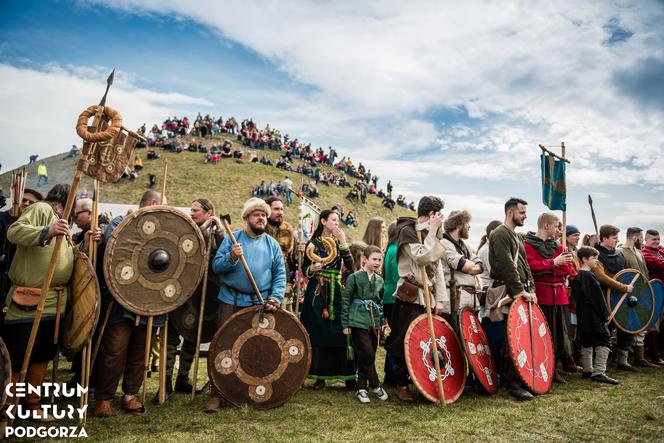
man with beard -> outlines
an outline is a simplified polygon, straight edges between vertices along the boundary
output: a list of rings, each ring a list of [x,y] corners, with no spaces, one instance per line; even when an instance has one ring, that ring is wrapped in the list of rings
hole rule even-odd
[[[625,243],[617,250],[623,255],[627,267],[638,270],[650,281],[649,271],[641,249],[643,241],[643,230],[638,227],[631,227],[627,229]],[[645,341],[646,331],[642,331],[640,334],[635,334],[633,343],[634,347],[634,356],[635,358],[634,365],[640,367],[654,367],[658,366],[649,362],[645,357]]]
[[[476,312],[479,308],[479,297],[481,293],[481,287],[477,282],[476,276],[483,272],[483,264],[477,256],[464,242],[469,236],[471,214],[467,211],[452,211],[444,223],[444,231],[442,244],[446,249],[442,259],[442,263],[450,294],[454,294],[451,308],[455,310],[454,315],[468,306]]]
[[[267,221],[266,233],[275,239],[279,244],[284,257],[284,262],[286,270],[287,281],[291,283],[291,270],[295,265],[295,258],[293,254],[295,247],[295,238],[293,226],[284,220],[284,207],[283,202],[277,197],[273,196],[266,199],[266,203],[270,206],[270,215]],[[304,244],[298,246],[298,250],[304,252]]]
[[[643,255],[651,278],[660,280],[664,282],[664,250],[660,244],[660,235],[658,231],[652,229],[646,231],[645,238],[645,243],[642,250]],[[664,360],[662,360],[659,350],[659,329],[661,321],[657,321],[653,331],[649,331],[647,337],[647,343],[649,350],[649,354],[652,362],[660,366],[664,366]]]
[[[266,302],[266,309],[272,311],[277,309],[284,297],[286,282],[286,275],[283,256],[278,241],[265,233],[268,218],[271,212],[270,208],[266,202],[259,198],[251,198],[243,204],[242,218],[245,222],[245,229],[233,232],[238,244],[233,244],[230,237],[226,237],[217,251],[212,263],[212,271],[224,279],[217,297],[220,303],[219,327],[236,311],[259,303],[253,287],[241,262],[241,257],[245,257],[262,297]],[[214,388],[205,408],[206,413],[219,411],[221,398]]]
[[[183,336],[180,350],[178,374],[174,387],[172,383],[172,379],[177,350],[180,340],[176,324],[171,316],[169,320],[169,333],[167,338],[166,385],[166,401],[173,391],[190,394],[192,390],[192,383],[189,377],[189,373],[195,354],[196,343],[188,340]],[[224,236],[221,220],[215,216],[214,207],[211,201],[206,198],[198,198],[191,203],[190,215],[195,224],[200,228],[207,246],[211,241],[210,250],[214,253],[223,240]],[[209,271],[206,292],[206,302],[205,311],[212,311],[218,304],[213,298],[219,291],[219,280],[215,274]],[[202,281],[190,299],[196,308],[197,313],[199,309],[203,286]],[[153,403],[159,403],[159,392],[153,398]],[[188,309],[186,304],[177,309]],[[208,260],[211,267],[212,255]]]
[[[538,302],[545,316],[551,330],[556,364],[569,358],[572,352],[569,337],[569,328],[566,308],[569,303],[565,286],[565,280],[571,273],[573,269],[573,255],[555,240],[560,220],[552,213],[542,213],[537,221],[537,233],[528,233],[525,238],[525,247],[528,263],[534,278]],[[553,381],[557,383],[566,383],[559,375],[557,368],[554,367]]]
[[[401,401],[411,402],[415,399],[408,389],[410,380],[404,352],[404,340],[411,322],[424,311],[424,294],[420,268],[424,266],[428,276],[431,295],[433,299],[431,304],[436,315],[449,311],[449,300],[446,289],[444,272],[440,262],[445,250],[439,238],[439,232],[443,222],[442,211],[444,204],[440,198],[433,196],[423,196],[418,203],[418,218],[404,217],[397,218],[397,256],[399,279],[396,291],[396,299],[389,322],[391,331],[384,347],[394,359],[394,370],[397,387],[395,393]],[[418,231],[422,236],[418,238]]]
[[[521,236],[514,231],[516,227],[523,226],[526,218],[526,200],[512,197],[504,205],[505,218],[504,223],[496,228],[491,234],[489,240],[489,259],[491,272],[490,277],[494,279],[493,287],[505,285],[507,294],[512,300],[521,297],[526,301],[537,303],[537,298],[534,292],[533,280],[530,268],[527,261],[525,249]],[[496,360],[500,370],[501,384],[509,389],[510,394],[518,400],[530,400],[534,397],[524,386],[517,373],[509,354],[508,346],[504,339],[505,334],[506,322],[503,316],[509,311],[507,306],[499,307],[495,306],[491,309],[490,317],[494,327],[487,330],[488,334],[502,336],[501,357]]]
[[[609,224],[600,226],[599,233],[599,243],[595,246],[599,253],[599,262],[596,267],[592,269],[600,283],[604,294],[610,288],[625,293],[632,292],[634,286],[621,283],[613,278],[614,275],[627,267],[624,256],[620,252],[616,250],[618,239],[619,228]],[[617,342],[616,346],[617,364],[618,369],[634,372],[639,371],[628,363],[628,352],[632,342],[632,335],[626,333],[620,330],[616,330]]]

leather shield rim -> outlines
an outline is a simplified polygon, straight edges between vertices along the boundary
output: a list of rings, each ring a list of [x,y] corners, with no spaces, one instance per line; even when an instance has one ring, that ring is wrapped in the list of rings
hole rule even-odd
[[[205,269],[205,263],[200,267],[197,278],[187,296],[180,297],[178,301],[158,310],[146,310],[129,303],[123,298],[116,294],[117,289],[113,277],[113,272],[110,268],[111,264],[111,257],[116,247],[118,234],[129,224],[134,220],[145,213],[165,211],[178,215],[190,225],[194,228],[195,235],[199,241],[199,248],[202,252],[205,247],[205,242],[202,234],[200,228],[182,212],[169,206],[163,205],[155,205],[138,209],[127,216],[123,220],[112,232],[107,244],[104,256],[104,264],[103,269],[108,289],[114,299],[123,307],[134,314],[144,316],[155,316],[167,314],[183,305],[193,294],[196,289],[201,283]]]
[[[60,341],[60,345],[65,353],[73,355],[81,351],[92,338],[95,332],[100,316],[101,302],[101,298],[99,282],[92,264],[86,254],[79,252],[77,253],[84,256],[89,270],[94,278],[91,279],[91,283],[96,286],[96,294],[97,296],[95,306],[95,311],[93,314],[93,320],[91,323],[91,327],[87,339],[78,345],[69,346],[66,339],[67,335],[65,330]]]
[[[484,384],[483,373],[481,377],[478,369],[474,364],[467,346],[467,341],[464,333],[465,329],[463,321],[464,315],[466,312],[470,312],[476,318],[478,326],[482,332],[481,336],[487,337],[485,332],[478,318],[470,308],[466,307],[460,312],[459,319],[460,324],[459,328],[461,340],[463,344],[464,353],[467,359],[467,364],[473,372],[475,376],[480,383],[489,394],[495,394],[498,390],[498,384],[496,383],[491,387]],[[496,381],[498,380],[495,362],[492,354],[491,359],[493,363],[493,374]],[[484,345],[488,346],[488,338]]]
[[[613,277],[617,281],[619,277],[627,273],[636,273],[640,274],[640,278],[643,278],[650,290],[650,296],[652,309],[649,320],[638,330],[630,330],[626,328],[617,321],[615,317],[610,321],[620,330],[626,333],[634,335],[639,333],[647,329],[653,317],[655,305],[653,290],[650,283],[640,271],[632,268],[626,268],[616,273]],[[613,308],[611,304],[611,297],[612,289],[607,287],[606,296],[606,301],[610,312],[612,312]]]
[[[405,358],[410,377],[420,393],[428,400],[434,403],[440,403],[440,399],[432,396],[424,389],[417,378],[413,376],[414,371],[411,367],[410,351],[408,346],[412,331],[421,320],[427,321],[427,313],[421,314],[412,321],[411,322],[405,336],[404,343],[404,348]],[[450,404],[455,402],[463,393],[467,376],[467,369],[464,352],[460,349],[460,354],[464,356],[462,360],[464,376],[462,378],[462,382],[459,391],[453,396],[449,398],[445,396],[445,404]],[[438,320],[449,328],[459,348],[464,348],[463,347],[457,335],[452,327],[444,318],[436,315],[432,315],[434,321]],[[443,382],[443,390],[444,388],[444,380]]]
[[[653,312],[653,316],[650,323],[649,322],[648,328],[654,327],[657,322],[661,317],[664,310],[664,300],[658,312]],[[662,288],[662,292],[664,295],[664,283],[659,279],[651,279],[649,282],[653,291],[653,299],[655,296],[655,285],[656,285]],[[654,300],[655,311],[657,310],[657,300]]]
[[[5,389],[8,384],[12,378],[12,371],[10,357],[8,349],[1,337],[0,339],[0,354],[3,360],[2,365],[7,378],[4,380],[0,380],[0,385],[2,388],[2,393],[0,397],[0,408],[4,407],[7,399],[7,395]]]
[[[544,390],[538,389],[533,385],[532,380],[526,380],[517,368],[517,357],[513,348],[512,341],[513,333],[509,326],[511,322],[512,315],[518,315],[512,313],[516,311],[517,302],[522,302],[527,304],[521,297],[520,299],[515,300],[510,307],[507,320],[507,342],[510,358],[515,367],[515,371],[523,383],[527,386],[530,391],[540,395],[548,393],[551,389],[553,382],[553,369],[555,369],[555,356],[553,357],[554,361],[552,370],[547,383],[547,389]],[[547,332],[546,336],[548,337],[547,343],[550,347],[552,356],[554,355],[553,343],[549,327],[543,312],[537,303],[532,303],[532,309],[538,312],[539,315],[543,320],[542,324],[546,327]],[[537,339],[538,335],[533,333],[533,337]],[[530,367],[534,367],[532,363]],[[539,339],[541,342],[541,337]]]
[[[240,310],[231,315],[220,327],[214,335],[209,348],[207,359],[208,376],[211,383],[222,398],[231,404],[237,407],[248,405],[258,410],[274,409],[283,405],[292,399],[295,395],[302,387],[307,376],[311,366],[312,354],[310,338],[306,330],[297,317],[289,312],[279,308],[278,310],[287,315],[294,321],[302,333],[305,341],[306,357],[306,372],[301,383],[295,383],[293,391],[283,401],[269,405],[269,407],[261,407],[254,404],[243,403],[231,398],[225,396],[223,390],[216,384],[215,379],[212,375],[215,372],[214,363],[216,355],[211,354],[216,348],[216,342],[224,331],[225,327],[229,324],[236,318],[254,311],[258,311],[263,305],[255,305]]]

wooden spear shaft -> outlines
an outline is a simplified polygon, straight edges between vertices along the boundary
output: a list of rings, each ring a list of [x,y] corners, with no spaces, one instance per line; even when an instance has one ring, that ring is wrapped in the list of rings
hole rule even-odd
[[[429,289],[429,281],[426,272],[425,266],[420,266],[420,272],[423,288],[425,307],[430,337],[437,382],[439,390],[440,404],[445,405],[445,397],[441,373],[440,364],[438,353],[438,349],[433,321],[433,317],[431,303],[431,297]],[[420,231],[417,231],[417,236],[420,243],[422,242]]]
[[[197,337],[195,347],[194,361],[193,378],[191,397],[192,402],[195,398],[199,363],[199,355],[202,333],[202,328],[206,301],[209,266],[209,259],[211,254],[212,240],[214,233],[214,229],[208,229],[208,242],[205,253],[205,269],[203,279],[199,312],[197,330]]]
[[[265,302],[258,287],[243,254],[240,259],[247,275],[253,287],[260,304],[264,304]],[[229,225],[226,219],[222,217],[221,220],[224,227],[231,240],[233,245],[237,244],[237,241],[230,226]]]
[[[159,395],[158,399],[161,406],[166,402],[166,378],[167,354],[169,326],[169,317],[167,313],[165,316],[164,326],[161,328],[159,337],[160,341],[159,354]],[[162,192],[160,198],[160,204],[163,205],[166,201],[166,194],[167,174],[168,160],[165,159],[163,174]]]

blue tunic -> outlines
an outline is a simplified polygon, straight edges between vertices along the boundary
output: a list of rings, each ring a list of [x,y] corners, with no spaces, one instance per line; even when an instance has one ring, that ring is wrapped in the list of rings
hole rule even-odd
[[[286,274],[283,256],[278,242],[266,233],[256,237],[251,237],[243,230],[234,232],[237,242],[241,244],[246,261],[264,300],[271,299],[281,303],[284,297],[286,282]],[[221,276],[223,281],[217,298],[224,303],[244,307],[250,306],[259,303],[252,285],[240,260],[232,261],[230,257],[232,246],[230,235],[224,239],[217,251],[212,263],[212,271]]]

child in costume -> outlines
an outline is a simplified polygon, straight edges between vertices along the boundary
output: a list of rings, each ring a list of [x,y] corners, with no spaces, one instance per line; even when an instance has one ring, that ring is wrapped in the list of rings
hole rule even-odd
[[[577,319],[578,323],[577,332],[580,336],[580,340],[582,347],[582,354],[583,377],[599,382],[616,385],[620,382],[606,375],[607,362],[610,350],[611,341],[608,323],[610,313],[602,290],[599,282],[592,270],[597,266],[599,253],[595,248],[584,246],[576,252],[581,266],[578,274],[572,284],[573,292],[576,302]]]
[[[362,269],[349,276],[342,294],[342,315],[341,319],[344,335],[351,335],[358,366],[358,379],[356,396],[361,403],[365,404],[370,402],[367,387],[383,402],[389,397],[380,384],[375,365],[376,352],[381,331],[387,326],[382,312],[381,305],[384,288],[384,281],[378,273],[382,267],[383,255],[382,251],[377,246],[367,246],[364,250],[363,255],[366,260]]]

